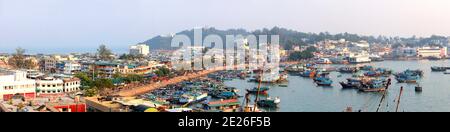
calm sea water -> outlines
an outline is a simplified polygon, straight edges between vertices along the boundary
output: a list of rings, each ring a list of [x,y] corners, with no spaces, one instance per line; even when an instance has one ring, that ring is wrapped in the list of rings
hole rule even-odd
[[[330,77],[334,80],[332,87],[324,87],[316,86],[312,79],[295,76],[289,76],[288,87],[280,87],[277,85],[263,85],[270,87],[269,96],[281,98],[280,108],[274,109],[264,109],[267,111],[294,112],[338,112],[343,111],[347,107],[352,107],[354,111],[360,110],[370,112],[376,111],[383,93],[370,93],[360,92],[354,89],[342,89],[339,83],[352,76],[351,74],[341,74],[337,72],[331,72]],[[442,72],[431,72],[430,66],[450,66],[450,60],[432,61],[424,60],[418,61],[387,61],[370,63],[364,65],[371,65],[377,68],[389,68],[396,72],[400,72],[409,69],[420,69],[424,71],[424,77],[417,82],[423,87],[423,92],[415,92],[414,88],[417,84],[398,83],[392,76],[393,82],[386,94],[386,98],[381,105],[380,111],[395,111],[396,105],[395,101],[398,97],[400,90],[400,86],[404,87],[403,93],[401,97],[401,102],[399,107],[399,111],[403,111],[412,112],[412,111],[421,112],[450,111],[450,75]],[[235,80],[225,82],[226,85],[238,88],[241,95],[245,95],[245,89],[256,87],[257,83],[248,82],[245,80],[233,79]],[[339,67],[340,65],[326,65]]]

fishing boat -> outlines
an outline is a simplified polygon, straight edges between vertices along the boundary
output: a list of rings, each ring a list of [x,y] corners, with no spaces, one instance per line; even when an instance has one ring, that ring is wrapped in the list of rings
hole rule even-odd
[[[385,81],[378,79],[372,79],[371,81],[366,84],[363,84],[362,87],[359,88],[360,91],[367,92],[378,92],[385,91],[387,85]]]
[[[450,69],[450,68],[446,67],[442,67],[432,66],[431,69],[432,71],[437,72],[446,71],[448,69]]]
[[[360,70],[356,67],[342,67],[338,69],[340,71],[338,72],[345,73],[355,73],[359,71]]]
[[[363,65],[365,66],[361,66],[360,69],[361,70],[370,71],[374,69],[373,66],[367,65]]]
[[[307,70],[300,73],[301,78],[302,77],[310,77],[315,76],[315,71]]]
[[[267,98],[263,100],[258,100],[257,104],[259,105],[257,106],[265,107],[274,108],[278,107],[278,106],[281,101],[279,97],[274,98],[270,97]]]
[[[286,84],[281,84],[277,86],[281,87],[288,87],[288,85]]]
[[[248,93],[258,93],[262,94],[260,93],[265,94],[266,94],[269,89],[268,87],[262,87],[259,89],[259,93],[258,90],[258,89],[259,88],[255,87],[252,89],[246,89]]]
[[[220,99],[222,100],[208,102],[207,104],[204,104],[204,109],[210,111],[230,112],[237,112],[237,111],[239,108],[240,104],[238,99],[230,99],[226,100]]]
[[[340,82],[341,86],[344,88],[360,88],[362,85],[362,81],[359,79],[348,78],[347,81],[348,82]]]
[[[398,73],[395,75],[398,82],[403,83],[413,83],[417,82],[418,78],[419,80],[420,78],[423,74],[423,72],[419,70],[406,70],[406,71],[399,73]]]
[[[330,85],[334,82],[329,78],[324,77],[324,78],[317,79],[316,84],[320,86],[332,86]]]
[[[446,74],[450,74],[450,70],[447,70],[443,73]]]
[[[229,91],[219,91],[221,92],[216,92],[212,94],[213,97],[223,99],[228,99],[237,98],[238,96],[235,92]]]

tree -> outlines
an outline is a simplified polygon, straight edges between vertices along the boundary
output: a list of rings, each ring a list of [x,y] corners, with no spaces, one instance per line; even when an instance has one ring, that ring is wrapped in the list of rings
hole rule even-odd
[[[108,88],[113,88],[114,86],[114,84],[112,80],[110,79],[100,78],[102,79],[96,79],[93,84],[93,87],[97,87],[98,90],[101,91]]]
[[[141,54],[137,55],[127,54],[121,54],[123,55],[119,56],[119,59],[126,60],[133,60],[138,59],[142,59],[145,57]]]
[[[155,74],[159,76],[157,77],[164,77],[169,76],[170,72],[170,69],[169,69],[165,67],[160,67],[156,72],[155,70]]]
[[[90,88],[85,90],[85,91],[84,95],[88,97],[90,97],[94,96],[98,94],[97,87],[92,87]]]
[[[307,50],[304,51],[300,52],[297,52],[299,51],[290,54],[289,59],[292,60],[296,60],[309,59],[314,57],[314,56],[313,52],[311,52]]]
[[[125,82],[127,83],[136,82],[140,82],[144,80],[144,76],[136,74],[128,74],[124,79]]]
[[[93,86],[93,82],[91,78],[85,73],[81,72],[79,72],[75,74],[75,77],[79,78],[81,81],[81,85],[84,86],[91,87]]]
[[[102,46],[101,44],[97,50],[98,55],[101,60],[112,60],[113,58],[112,56],[113,54],[110,49],[109,49],[104,45],[102,43]]]
[[[16,53],[14,53],[12,57],[8,60],[8,65],[12,66],[13,68],[20,69],[31,69],[35,67],[36,65],[32,60],[28,59],[26,59],[25,54],[24,56],[26,50],[19,47],[19,48],[16,49]]]
[[[119,78],[123,76],[120,72],[116,72],[111,76],[114,78]]]

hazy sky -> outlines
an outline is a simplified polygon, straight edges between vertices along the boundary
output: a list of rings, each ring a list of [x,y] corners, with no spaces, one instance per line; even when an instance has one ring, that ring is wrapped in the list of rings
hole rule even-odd
[[[414,35],[427,36],[434,34],[450,36],[450,0],[0,0],[0,52],[11,52],[18,46],[25,48],[30,52],[44,52],[95,51],[99,44],[106,44],[117,52],[127,51],[129,45],[141,42],[160,34],[167,34],[195,27],[211,26],[219,29],[240,28],[252,30],[267,27],[279,26],[305,32],[319,32],[328,31],[332,33],[348,32],[369,35],[410,36]]]

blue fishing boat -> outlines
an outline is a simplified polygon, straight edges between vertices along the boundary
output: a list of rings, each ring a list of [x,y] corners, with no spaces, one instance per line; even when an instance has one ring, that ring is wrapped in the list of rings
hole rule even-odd
[[[423,74],[423,72],[419,70],[406,70],[406,71],[399,73],[398,73],[395,75],[398,82],[403,83],[413,83],[417,82],[418,78],[419,80],[420,78]]]
[[[372,79],[372,80],[367,83],[368,84],[363,84],[362,87],[359,88],[360,91],[367,92],[378,92],[385,91],[387,86],[386,81],[379,79]]]
[[[316,84],[320,86],[332,86],[330,85],[334,82],[329,78],[320,78],[320,79],[316,81]]]

